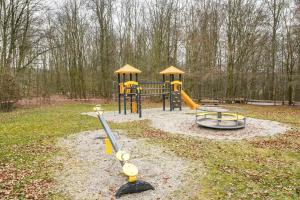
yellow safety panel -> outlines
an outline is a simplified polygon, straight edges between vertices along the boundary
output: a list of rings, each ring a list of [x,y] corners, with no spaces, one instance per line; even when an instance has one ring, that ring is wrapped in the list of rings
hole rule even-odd
[[[124,94],[125,90],[125,88],[132,87],[134,85],[136,85],[137,87],[138,83],[139,82],[132,81],[128,81],[124,83],[120,83],[119,85],[120,89],[120,94]],[[126,93],[130,93],[132,91],[130,89],[126,89]]]
[[[182,83],[183,82],[179,81],[175,80],[177,81],[173,81],[172,80],[171,85],[182,85]]]
[[[104,139],[105,141],[105,152],[107,155],[111,155],[113,152],[112,144],[111,143],[109,139],[110,138],[106,138]]]
[[[133,81],[128,81],[123,84],[127,87],[130,87],[134,85],[136,85],[137,87],[138,83],[139,82]]]
[[[180,81],[175,81],[171,82],[171,85],[174,85],[174,91],[178,91],[178,87],[182,85],[182,82]]]
[[[120,88],[120,94],[124,94],[124,88],[125,90],[124,85],[123,82],[122,84],[121,82],[119,86]]]
[[[136,102],[132,102],[132,111],[133,113],[137,113],[137,103]]]

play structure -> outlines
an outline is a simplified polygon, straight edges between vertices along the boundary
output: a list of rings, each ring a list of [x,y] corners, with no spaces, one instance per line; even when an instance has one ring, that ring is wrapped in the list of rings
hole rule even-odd
[[[167,99],[169,100],[170,111],[177,109],[182,110],[182,100],[191,110],[197,110],[199,107],[187,94],[183,89],[182,77],[185,72],[173,66],[167,68],[160,72],[162,82],[151,82],[139,81],[138,77],[141,72],[140,70],[128,64],[114,72],[118,77],[118,103],[119,115],[122,111],[122,99],[123,101],[124,114],[127,114],[127,103],[129,100],[130,112],[133,113],[138,113],[140,118],[142,117],[142,96],[162,96],[162,101],[163,111],[165,111]],[[246,120],[244,116],[232,113],[212,112],[196,112],[196,123],[200,126],[208,128],[228,130],[245,128]]]
[[[172,66],[160,72],[162,76],[162,82],[149,82],[139,81],[138,76],[141,72],[141,71],[127,64],[123,67],[114,72],[118,77],[118,104],[119,112],[121,115],[122,100],[123,98],[124,113],[126,116],[127,112],[127,101],[131,102],[130,103],[130,113],[138,113],[140,118],[142,115],[142,96],[162,96],[163,109],[165,112],[166,108],[166,100],[169,99],[170,111],[177,109],[182,110],[182,99],[184,103],[192,109],[195,109],[199,107],[182,89],[182,76],[184,73],[183,71],[177,68]]]
[[[238,114],[221,112],[217,112],[201,112],[196,114],[196,122],[199,126],[208,128],[226,130],[240,129],[245,128],[246,122],[246,118],[243,116]]]
[[[122,150],[121,149],[115,137],[103,115],[103,111],[102,111],[100,106],[96,106],[94,109],[100,122],[102,125],[107,135],[107,138],[105,139],[106,151],[107,154],[112,154],[112,149],[115,153],[117,158],[122,166],[123,173],[127,176],[127,183],[122,186],[117,190],[116,194],[116,198],[120,198],[123,195],[127,194],[138,193],[149,190],[154,190],[154,188],[150,183],[140,180],[137,179],[138,173],[138,168],[134,165],[129,162],[130,158],[130,154]]]

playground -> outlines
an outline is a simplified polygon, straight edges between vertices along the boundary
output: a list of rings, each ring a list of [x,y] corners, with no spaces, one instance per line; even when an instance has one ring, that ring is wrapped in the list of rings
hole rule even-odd
[[[200,137],[208,139],[225,140],[238,140],[261,136],[270,136],[289,131],[290,127],[279,123],[265,120],[261,120],[253,118],[247,118],[243,115],[232,112],[219,106],[201,106],[193,101],[193,100],[183,89],[184,85],[182,81],[185,72],[173,66],[168,67],[160,72],[162,82],[139,81],[138,75],[143,72],[128,64],[115,71],[119,85],[117,93],[118,99],[118,112],[109,112],[104,114],[107,120],[115,123],[130,122],[140,120],[149,120],[152,127],[166,132],[190,136]],[[162,102],[162,108],[144,109],[142,105],[143,98],[150,96],[161,96]],[[96,117],[96,112],[87,112],[86,115]],[[168,104],[169,108],[166,108]]]
[[[0,115],[2,144],[2,163],[7,163],[0,168],[1,194],[5,199],[79,199],[140,199],[144,200],[161,199],[254,199],[297,199],[299,195],[299,165],[299,147],[300,107],[274,106],[261,106],[237,104],[208,106],[197,104],[184,90],[183,71],[172,66],[161,71],[161,82],[139,80],[140,71],[132,66],[126,65],[115,72],[118,83],[116,102],[104,103],[100,105],[90,104],[77,104],[56,105],[35,109],[26,109]],[[150,96],[159,96],[161,101],[152,104],[144,100]]]
[[[186,136],[198,137],[207,139],[222,140],[237,140],[248,139],[253,137],[266,136],[271,136],[289,131],[291,128],[288,126],[278,122],[253,118],[247,118],[247,124],[244,129],[234,130],[218,130],[200,127],[195,123],[195,111],[191,111],[188,107],[184,107],[181,111],[165,112],[159,108],[145,109],[143,111],[143,118],[139,118],[137,114],[127,114],[126,118],[124,115],[120,115],[115,111],[109,112],[105,112],[105,116],[107,120],[116,123],[132,122],[142,120],[148,120],[151,127],[170,133],[183,135]],[[91,116],[96,117],[94,112],[89,112],[87,113],[81,113]],[[220,107],[208,107],[207,109],[211,110],[220,109]]]
[[[199,154],[194,146],[195,141],[209,141],[204,146],[217,144],[217,148],[223,148],[224,142],[238,142],[233,144],[245,145],[245,141],[254,142],[256,138],[277,137],[288,133],[294,130],[292,126],[275,121],[244,116],[241,112],[229,106],[201,106],[194,102],[183,89],[182,76],[184,72],[172,66],[162,71],[162,82],[143,82],[138,79],[139,70],[129,65],[126,65],[115,72],[118,77],[118,109],[113,111],[104,111],[99,104],[92,112],[82,112],[81,115],[99,119],[104,131],[87,131],[70,136],[59,141],[58,146],[66,150],[65,155],[56,158],[55,162],[63,167],[61,171],[57,171],[55,175],[58,187],[57,192],[73,199],[110,199],[114,197],[125,199],[196,199],[200,194],[207,195],[207,191],[202,191],[201,185],[197,184],[192,177],[198,177],[205,180],[205,173],[210,173],[203,163],[183,156],[192,149],[192,157]],[[150,108],[142,108],[144,96],[158,96],[162,98],[162,107]],[[120,172],[119,160],[124,171],[118,177],[116,172]],[[119,185],[124,181],[124,175],[127,176],[128,182],[122,186]],[[221,143],[211,143],[210,141],[220,141]],[[205,156],[213,156],[204,151]],[[112,159],[112,154],[116,154],[116,159]],[[230,191],[228,196],[235,196]],[[128,171],[127,166],[134,171]],[[127,75],[130,80],[125,80]],[[153,141],[157,145],[153,147]],[[182,149],[177,149],[180,145]],[[137,166],[139,167],[139,176]]]
[[[159,199],[162,197],[167,197],[171,199],[196,199],[201,188],[194,180],[189,178],[196,176],[205,177],[205,168],[200,162],[191,160],[177,155],[173,152],[162,147],[151,144],[147,138],[165,138],[159,134],[164,132],[173,135],[191,140],[199,138],[220,141],[237,141],[259,137],[268,137],[280,134],[284,134],[293,129],[289,126],[275,121],[251,118],[247,118],[247,125],[244,129],[234,130],[218,130],[198,127],[195,123],[195,117],[189,108],[183,107],[181,111],[165,112],[159,108],[143,109],[143,119],[134,113],[129,114],[125,117],[116,111],[108,111],[104,113],[106,119],[117,126],[125,127],[129,124],[139,125],[148,127],[146,132],[142,127],[143,133],[142,137],[136,137],[136,130],[128,129],[115,129],[114,133],[123,148],[130,152],[133,155],[132,162],[139,166],[142,180],[146,180],[154,185],[155,190],[147,191],[124,196],[122,199],[145,199],[143,200]],[[63,170],[57,171],[54,176],[58,186],[55,190],[73,199],[110,199],[114,196],[120,185],[124,180],[123,176],[117,175],[120,170],[118,162],[105,153],[107,147],[100,141],[107,137],[105,131],[100,131],[86,131],[60,139],[57,146],[66,150],[64,154],[56,157],[54,162],[61,166]],[[94,111],[81,114],[94,117],[98,117]],[[221,109],[219,107],[208,107],[209,110]],[[154,131],[148,135],[143,135],[150,130]]]
[[[234,184],[238,180],[242,181],[240,187],[244,187],[243,174],[246,173],[248,181],[253,182],[254,176],[261,176],[254,179],[264,179],[259,165],[271,165],[275,160],[264,161],[260,160],[253,161],[257,166],[248,166],[247,162],[260,154],[256,148],[268,148],[268,157],[272,151],[288,149],[293,152],[297,147],[290,144],[291,139],[298,136],[291,134],[295,130],[289,125],[271,120],[252,118],[247,118],[247,125],[244,129],[234,130],[216,130],[195,126],[195,115],[188,107],[183,107],[181,111],[166,112],[158,108],[144,108],[142,120],[136,113],[121,115],[116,111],[105,111],[103,115],[110,123],[116,136],[122,147],[133,155],[132,162],[139,167],[142,180],[150,182],[156,189],[124,196],[120,199],[155,199],[159,198],[180,199],[192,199],[214,193],[215,187],[211,190],[204,189],[202,184],[197,183],[197,180],[205,180],[207,176],[213,179],[216,175],[210,170],[216,170],[213,163],[220,162],[222,167],[220,176],[224,178],[230,173],[237,178],[229,180],[228,184]],[[61,170],[55,173],[55,177],[58,186],[57,191],[74,199],[109,199],[113,197],[120,186],[124,181],[124,177],[119,174],[119,163],[110,155],[105,154],[106,148],[101,140],[107,136],[104,130],[98,131],[85,131],[59,140],[58,145],[67,151],[63,155],[56,157],[55,162],[62,166]],[[225,191],[222,195],[229,196],[237,200],[240,195]],[[97,115],[93,112],[83,112],[81,116],[91,116],[96,120]],[[242,165],[239,172],[231,172],[234,165]],[[235,191],[235,186],[225,186],[220,187],[231,188],[227,190]],[[208,107],[209,110],[220,109],[220,107]],[[273,175],[280,176],[281,172]],[[210,164],[203,164],[209,160]],[[272,181],[266,177],[265,181]],[[282,144],[277,143],[282,140]],[[204,160],[200,157],[205,156]],[[246,196],[251,197],[250,193]]]

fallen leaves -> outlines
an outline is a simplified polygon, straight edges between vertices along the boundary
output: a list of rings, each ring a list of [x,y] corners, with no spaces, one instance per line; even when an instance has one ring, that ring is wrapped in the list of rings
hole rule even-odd
[[[294,131],[291,131],[288,133],[272,138],[268,138],[256,140],[249,141],[250,144],[257,148],[264,148],[275,149],[279,150],[282,149],[298,151],[300,150],[300,131],[296,131],[298,130]]]
[[[51,185],[51,181],[44,179],[37,179],[32,176],[36,173],[32,170],[26,169],[27,170],[22,169],[18,169],[17,167],[12,164],[0,164],[0,199],[23,199],[21,198],[30,199],[45,199],[46,196]]]
[[[49,145],[45,145],[41,144],[43,142],[41,141],[42,142],[38,143],[29,144],[21,146],[21,148],[18,148],[18,151],[22,152],[23,154],[36,155],[40,155],[50,153],[55,151],[57,149],[54,147]]]
[[[38,179],[34,180],[33,180],[24,186],[24,189],[22,190],[22,194],[25,194],[25,198],[28,199],[36,199],[34,200],[41,199],[45,199],[47,194],[48,194],[48,191],[52,184],[50,180]]]
[[[166,139],[167,137],[167,135],[162,131],[158,129],[153,129],[149,128],[143,131],[143,133],[144,137],[151,138],[155,138]]]
[[[1,183],[0,192],[0,198],[7,199],[8,199],[12,196],[17,195],[12,193],[14,193],[14,189],[19,182],[23,180],[24,180],[32,175],[32,171],[28,170],[23,170],[17,169],[14,165],[10,164],[0,164],[0,185]]]
[[[230,109],[239,113],[243,113],[245,116],[250,117],[265,119],[272,120],[284,123],[290,124],[293,126],[300,128],[300,106],[263,106],[249,105],[245,105],[233,106],[227,105],[226,107]]]

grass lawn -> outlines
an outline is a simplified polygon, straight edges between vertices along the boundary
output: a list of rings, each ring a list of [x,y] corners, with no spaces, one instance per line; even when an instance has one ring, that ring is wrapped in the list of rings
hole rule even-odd
[[[283,107],[238,106],[234,105],[229,108],[248,116],[274,120],[289,124],[294,127],[294,130],[284,135],[266,138],[258,138],[237,142],[226,142],[184,137],[167,133],[151,128],[148,121],[116,124],[111,124],[113,128],[119,128],[128,130],[128,136],[137,138],[141,137],[148,138],[149,142],[172,151],[178,155],[201,165],[205,168],[205,176],[201,176],[196,170],[190,177],[191,183],[196,184],[199,189],[197,193],[199,199],[299,199],[300,195],[300,117],[300,109],[295,107]],[[9,113],[0,113],[0,199],[5,198],[9,199],[14,198],[20,199],[31,198],[53,198],[54,196],[49,192],[52,184],[50,169],[54,167],[48,160],[59,151],[54,145],[56,139],[70,134],[99,128],[99,124],[96,119],[86,116],[80,115],[81,112],[91,111],[93,105],[82,104],[78,105],[52,106],[43,108],[27,109],[22,109]],[[116,108],[110,105],[103,105],[107,111]]]

